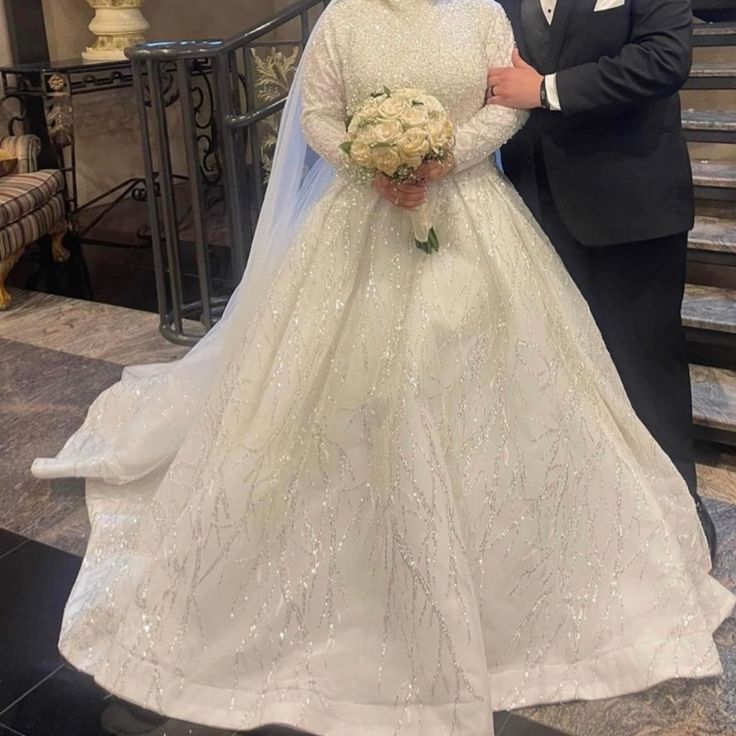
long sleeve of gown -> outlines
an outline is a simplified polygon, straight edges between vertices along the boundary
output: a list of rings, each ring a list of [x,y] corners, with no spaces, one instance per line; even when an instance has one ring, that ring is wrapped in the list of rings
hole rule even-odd
[[[528,112],[494,105],[489,105],[484,107],[458,128],[456,132],[456,142],[455,151],[456,171],[462,171],[475,165],[488,158],[520,130],[528,119]],[[500,6],[496,6],[496,15],[490,30],[487,44],[489,68],[510,66],[514,47],[514,37],[510,22]]]
[[[305,137],[310,147],[323,158],[336,166],[347,166],[347,157],[338,146],[346,140],[346,96],[337,54],[332,42],[330,26],[326,23],[320,23],[315,30],[309,47],[303,61],[302,76],[302,91],[303,99],[302,126]]]

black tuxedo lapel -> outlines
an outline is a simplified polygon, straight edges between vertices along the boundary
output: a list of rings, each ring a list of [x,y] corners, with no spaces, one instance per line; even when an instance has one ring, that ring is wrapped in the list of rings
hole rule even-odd
[[[551,27],[552,37],[549,63],[554,72],[557,70],[557,66],[573,11],[580,0],[557,0],[557,3]]]
[[[522,0],[512,0],[504,5],[511,24],[514,31],[516,44],[520,54],[527,63],[531,63],[529,51],[524,34],[523,25],[521,19],[521,4]]]

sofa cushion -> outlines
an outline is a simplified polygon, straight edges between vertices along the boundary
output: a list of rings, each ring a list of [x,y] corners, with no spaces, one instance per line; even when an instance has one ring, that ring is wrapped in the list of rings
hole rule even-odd
[[[7,176],[16,173],[18,169],[18,158],[14,156],[10,153],[0,148],[0,177]]]
[[[13,174],[0,179],[0,229],[18,220],[43,205],[64,188],[64,177],[62,172],[58,170],[42,170],[37,172],[22,174]]]
[[[22,173],[35,172],[38,168],[37,161],[41,148],[41,143],[37,136],[30,134],[24,134],[22,135],[11,135],[0,138],[0,148],[16,158],[18,158],[18,172]]]
[[[64,221],[65,217],[65,205],[63,195],[59,192],[47,203],[19,220],[0,230],[0,260],[4,259],[45,235]]]

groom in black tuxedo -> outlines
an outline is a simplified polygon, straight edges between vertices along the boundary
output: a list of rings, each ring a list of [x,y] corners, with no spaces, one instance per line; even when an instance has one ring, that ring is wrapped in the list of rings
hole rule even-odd
[[[716,532],[698,495],[692,444],[692,412],[688,363],[680,313],[684,287],[688,233],[694,223],[693,181],[686,144],[682,133],[678,92],[688,76],[691,63],[692,14],[690,0],[500,0],[512,22],[518,47],[511,68],[489,70],[489,103],[532,110],[528,125],[502,149],[503,168],[551,240],[591,308],[636,411],[684,477],[696,503],[713,555]]]

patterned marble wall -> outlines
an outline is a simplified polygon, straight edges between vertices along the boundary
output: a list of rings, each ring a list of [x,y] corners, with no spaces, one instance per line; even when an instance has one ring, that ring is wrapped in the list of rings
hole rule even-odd
[[[82,202],[123,180],[141,174],[143,170],[138,123],[132,92],[122,92],[117,94],[89,95],[80,99],[76,107],[76,127],[80,197]],[[151,24],[149,39],[207,38],[228,36],[252,25],[271,14],[281,0],[213,0],[205,4],[194,0],[147,0],[144,11]],[[76,58],[92,38],[87,28],[93,14],[85,0],[43,0],[50,51],[53,58]],[[177,137],[177,123],[173,120],[172,136]]]

